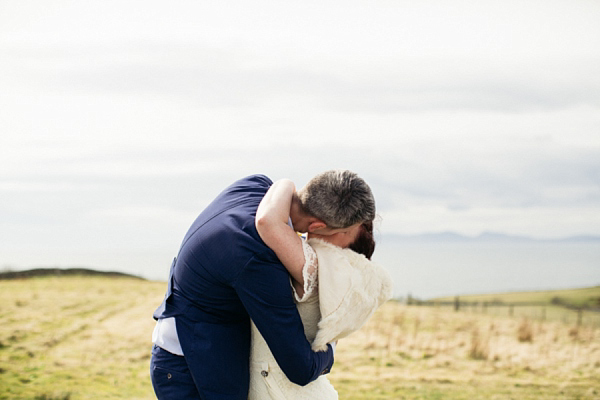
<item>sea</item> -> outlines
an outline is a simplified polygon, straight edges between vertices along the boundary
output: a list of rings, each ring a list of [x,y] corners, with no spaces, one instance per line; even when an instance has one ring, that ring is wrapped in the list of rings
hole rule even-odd
[[[383,266],[389,271],[394,283],[395,298],[411,297],[425,300],[443,296],[452,296],[464,294],[476,294],[575,288],[596,286],[600,285],[600,241],[584,241],[580,242],[564,241],[468,241],[447,242],[443,241],[420,241],[408,240],[404,242],[401,239],[380,243],[372,260]]]
[[[437,235],[425,237],[405,237],[397,235],[380,235],[377,239],[377,245],[373,260],[388,270],[394,282],[394,297],[401,299],[408,296],[424,300],[444,296],[576,288],[600,285],[600,237],[582,240],[561,240],[551,241],[498,237],[473,239],[452,235]],[[171,262],[177,250],[176,246],[170,249],[135,249],[90,250],[80,249],[67,251],[21,252],[1,255],[9,261],[0,263],[0,270],[19,270],[44,267],[63,268],[80,267],[106,271],[116,271],[135,275],[151,280],[166,282]]]

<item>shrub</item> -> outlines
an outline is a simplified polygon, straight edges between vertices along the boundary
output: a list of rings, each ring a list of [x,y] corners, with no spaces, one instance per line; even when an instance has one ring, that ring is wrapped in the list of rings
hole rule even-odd
[[[527,318],[524,318],[518,328],[517,336],[520,343],[521,342],[532,342],[533,340],[533,328],[531,324]]]
[[[489,356],[489,340],[484,340],[481,336],[478,329],[473,329],[471,337],[471,344],[469,352],[469,358],[476,360],[487,360]]]
[[[564,303],[563,299],[557,296],[551,298],[551,304],[556,305],[563,305]]]

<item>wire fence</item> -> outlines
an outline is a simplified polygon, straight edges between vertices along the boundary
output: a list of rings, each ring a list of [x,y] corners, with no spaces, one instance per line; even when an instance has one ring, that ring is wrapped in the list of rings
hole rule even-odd
[[[503,302],[493,301],[489,302],[483,301],[462,301],[458,296],[452,301],[422,301],[408,298],[406,303],[410,305],[436,307],[450,308],[457,312],[464,312],[533,319],[543,321],[560,321],[566,324],[573,324],[577,326],[587,326],[600,327],[600,307],[579,307],[562,304],[552,304],[537,302]]]

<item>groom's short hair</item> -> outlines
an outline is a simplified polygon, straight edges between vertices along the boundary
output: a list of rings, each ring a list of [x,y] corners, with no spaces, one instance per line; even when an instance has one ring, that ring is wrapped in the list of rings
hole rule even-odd
[[[347,170],[332,170],[321,173],[313,178],[297,193],[304,211],[308,214],[318,218],[324,222],[331,228],[345,228],[358,223],[374,220],[376,214],[374,197],[368,184],[355,173]]]

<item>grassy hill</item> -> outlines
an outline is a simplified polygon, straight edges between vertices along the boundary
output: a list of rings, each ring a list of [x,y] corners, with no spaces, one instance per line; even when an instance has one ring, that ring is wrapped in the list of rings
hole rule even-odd
[[[460,296],[460,301],[471,302],[508,303],[536,303],[552,305],[563,305],[575,307],[594,308],[600,308],[600,285],[595,287],[561,290],[534,291],[473,295],[468,295]],[[453,301],[455,297],[442,297],[431,300],[434,301]]]
[[[600,329],[596,326],[576,326],[555,321],[538,321],[454,311],[444,308],[407,306],[393,301],[384,305],[361,330],[340,341],[336,353],[336,363],[329,377],[342,399],[357,400],[412,399],[555,399],[598,398],[600,393]],[[63,275],[0,280],[0,399],[155,399],[149,377],[151,334],[154,324],[151,314],[164,297],[165,284],[126,277]]]
[[[13,279],[20,279],[45,276],[93,276],[116,277],[126,277],[140,279],[144,279],[142,278],[121,272],[111,271],[100,271],[87,268],[77,267],[72,268],[37,268],[26,270],[13,271],[9,270],[0,272],[0,280]]]

